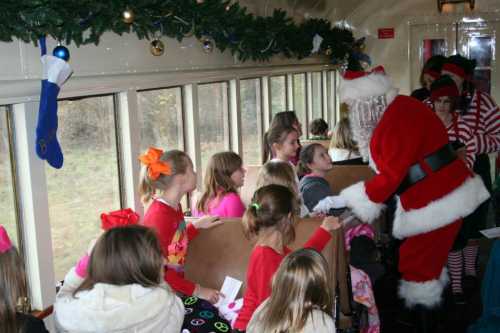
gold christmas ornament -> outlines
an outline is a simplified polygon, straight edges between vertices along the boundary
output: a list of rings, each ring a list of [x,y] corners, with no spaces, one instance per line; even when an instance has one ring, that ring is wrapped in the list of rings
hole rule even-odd
[[[122,19],[124,23],[130,24],[134,22],[135,17],[135,13],[129,8],[127,8],[122,14]]]
[[[165,51],[165,47],[164,43],[160,40],[159,39],[155,39],[151,41],[150,46],[150,51],[153,56],[159,56],[163,55]]]
[[[204,3],[204,0],[196,0],[197,3],[200,4]]]
[[[332,47],[328,47],[325,51],[325,55],[329,56],[332,55],[332,51],[333,52],[331,48]]]

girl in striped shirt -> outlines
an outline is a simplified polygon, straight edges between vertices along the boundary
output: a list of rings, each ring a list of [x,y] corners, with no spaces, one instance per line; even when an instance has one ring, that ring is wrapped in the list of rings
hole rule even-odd
[[[461,114],[454,111],[459,101],[459,92],[454,81],[448,75],[443,75],[431,84],[430,91],[430,98],[435,112],[447,129],[449,141],[457,152],[458,156],[463,159],[470,168],[473,166],[476,153],[474,145],[471,145],[473,135],[472,130],[463,119]],[[456,302],[463,302],[462,276],[462,272],[464,268],[463,255],[463,250],[467,242],[466,227],[464,223],[461,229],[448,256],[448,267],[451,279],[452,291]]]
[[[472,150],[476,152],[475,161],[473,167],[473,171],[481,176],[487,188],[491,192],[492,184],[488,154],[500,151],[500,110],[495,102],[489,94],[476,90],[472,82],[472,78],[476,62],[459,55],[454,55],[447,58],[441,73],[450,76],[456,84],[460,95],[460,108],[463,120],[472,131],[472,135],[466,146],[470,145]],[[479,248],[480,229],[484,228],[487,216],[489,202],[486,201],[474,212],[464,220],[464,227],[469,228],[467,245],[463,251],[465,262],[465,273],[467,281],[471,281],[473,285],[477,285],[477,277],[476,261]]]

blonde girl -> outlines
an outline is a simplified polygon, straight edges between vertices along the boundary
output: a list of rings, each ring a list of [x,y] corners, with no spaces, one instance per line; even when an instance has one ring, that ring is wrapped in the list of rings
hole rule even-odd
[[[216,215],[220,217],[242,217],[245,210],[243,203],[238,193],[238,189],[243,186],[245,173],[241,157],[237,154],[233,152],[221,152],[213,155],[210,159],[206,172],[204,180],[204,191],[199,200],[194,211],[194,216],[212,215]]]
[[[195,189],[196,185],[196,175],[193,169],[193,165],[188,155],[182,151],[174,150],[164,152],[156,148],[149,148],[148,152],[139,158],[143,165],[141,172],[139,190],[144,204],[149,204],[143,224],[156,230],[166,263],[165,268],[165,280],[175,291],[187,296],[197,296],[213,303],[217,302],[220,295],[219,291],[201,286],[184,278],[184,267],[189,241],[197,235],[199,230],[213,227],[223,223],[216,217],[207,216],[192,223],[186,224],[180,202],[183,196]]]
[[[271,295],[265,302],[261,304],[252,317],[247,329],[247,333],[255,333],[259,332],[278,333],[284,332],[295,333],[328,333],[335,332],[335,325],[332,317],[333,311],[333,299],[330,272],[325,258],[318,252],[312,249],[299,249],[286,257],[281,264],[273,279]]]
[[[342,118],[336,125],[334,129],[332,137],[330,142],[330,146],[329,153],[333,162],[337,162],[342,161],[360,158],[358,147],[354,140],[348,118]]]
[[[251,254],[247,270],[247,286],[244,297],[243,306],[234,325],[236,330],[246,330],[247,325],[256,309],[271,293],[271,281],[281,262],[292,251],[287,247],[295,239],[296,207],[295,195],[287,187],[272,184],[258,189],[255,194],[251,204],[247,209],[243,218],[244,227],[247,237],[255,239],[256,243]],[[321,252],[331,238],[330,232],[340,227],[337,217],[327,217],[304,246],[313,248]]]
[[[282,185],[288,188],[294,195],[299,216],[302,217],[309,215],[309,211],[306,206],[302,202],[299,192],[298,185],[296,178],[296,174],[291,163],[273,160],[264,164],[259,172],[257,180],[257,188],[272,184]]]
[[[5,228],[0,224],[0,332],[19,333],[48,333],[42,320],[36,318],[28,314],[29,311],[28,292],[24,267],[24,263],[16,248],[13,246]]]
[[[172,333],[181,331],[184,315],[184,308],[182,302],[163,281],[163,259],[161,249],[154,230],[138,225],[112,228],[103,234],[97,241],[91,252],[85,278],[81,277],[74,267],[66,276],[63,285],[57,296],[54,306],[57,332],[152,332]]]

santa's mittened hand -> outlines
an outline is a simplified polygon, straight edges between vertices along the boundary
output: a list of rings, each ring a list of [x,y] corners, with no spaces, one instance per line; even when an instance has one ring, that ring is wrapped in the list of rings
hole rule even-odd
[[[313,212],[320,213],[327,213],[332,209],[337,209],[344,208],[346,205],[346,201],[340,196],[330,196],[325,198],[318,202],[318,204],[313,208]]]

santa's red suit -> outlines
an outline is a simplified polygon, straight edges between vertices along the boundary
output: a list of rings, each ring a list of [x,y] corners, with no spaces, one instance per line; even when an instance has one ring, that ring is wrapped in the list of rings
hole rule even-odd
[[[397,206],[393,227],[393,234],[396,238],[405,239],[400,248],[399,267],[402,278],[399,288],[399,293],[409,307],[419,304],[430,308],[440,303],[442,291],[449,280],[445,268],[448,253],[462,223],[461,219],[469,214],[490,196],[479,177],[471,172],[461,160],[454,157],[453,152],[447,151],[448,138],[446,130],[436,115],[425,105],[411,97],[398,95],[389,78],[381,69],[371,73],[347,72],[340,86],[341,101],[346,102],[351,112],[366,112],[374,103],[369,100],[379,96],[385,101],[385,107],[380,110],[371,134],[371,138],[367,147],[370,163],[376,174],[372,179],[355,184],[343,190],[340,195],[346,200],[348,206],[360,219],[370,223],[380,215],[386,201],[396,194]],[[354,117],[349,115],[355,138],[362,141],[364,137],[355,134],[360,125],[353,122],[366,120],[367,115]],[[449,157],[445,162],[434,163],[436,157]],[[410,168],[412,172],[412,177],[408,183]]]

